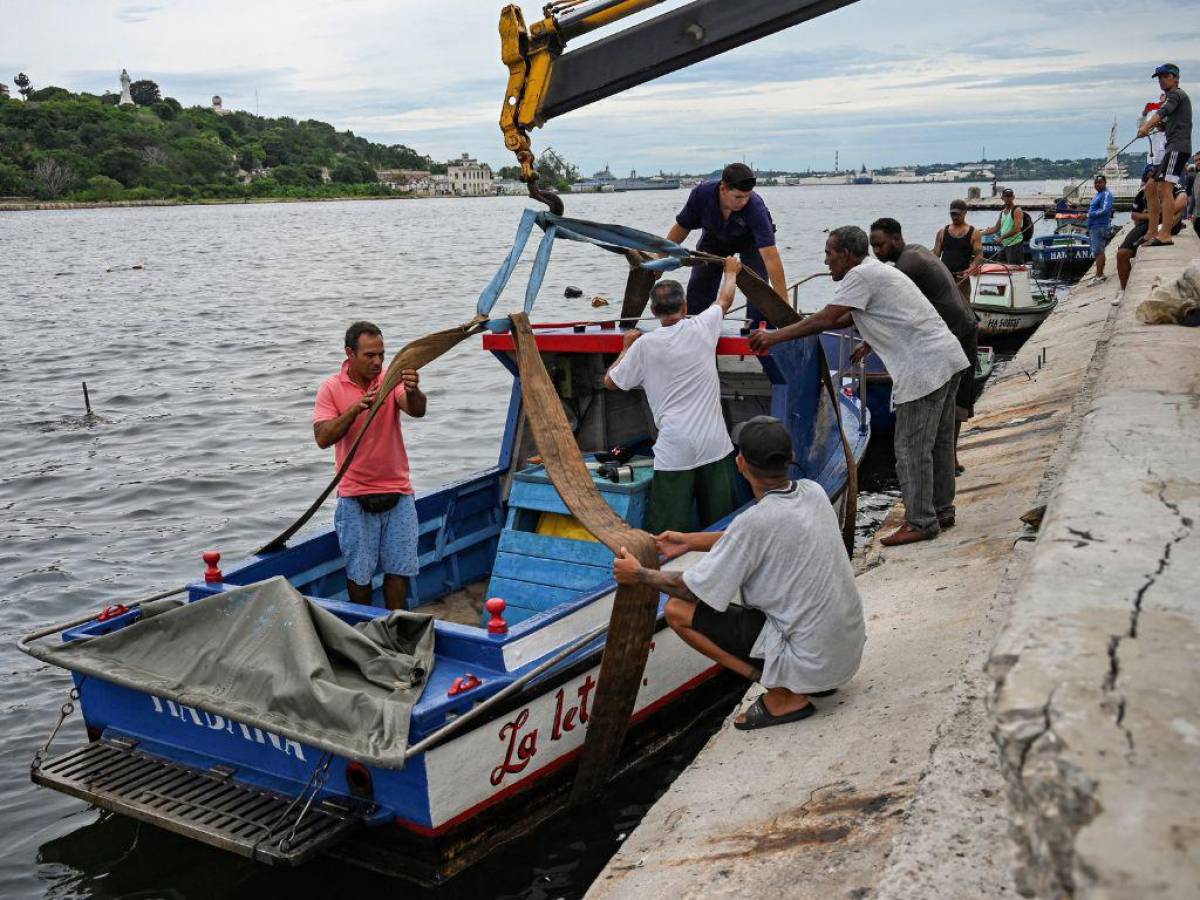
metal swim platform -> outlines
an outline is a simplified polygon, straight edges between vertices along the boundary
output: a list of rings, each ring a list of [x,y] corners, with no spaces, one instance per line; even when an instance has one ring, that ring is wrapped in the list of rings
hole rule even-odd
[[[328,800],[304,804],[287,795],[235,783],[231,766],[202,771],[137,750],[135,740],[117,737],[95,741],[46,762],[32,774],[34,782],[64,792],[98,806],[269,865],[298,866],[338,841],[362,823],[373,807],[369,803],[354,804]]]

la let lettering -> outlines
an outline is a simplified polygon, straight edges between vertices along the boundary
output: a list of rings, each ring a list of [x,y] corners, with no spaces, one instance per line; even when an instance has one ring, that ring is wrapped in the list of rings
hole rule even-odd
[[[540,735],[538,728],[526,729],[530,713],[529,707],[525,707],[511,720],[502,726],[499,732],[499,740],[506,744],[505,759],[491,773],[490,780],[493,786],[498,786],[508,774],[521,773],[537,753]],[[563,739],[564,735],[587,723],[589,718],[588,706],[590,695],[597,682],[589,674],[575,692],[578,702],[567,698],[567,688],[560,688],[555,694],[555,711],[549,739],[552,743]]]

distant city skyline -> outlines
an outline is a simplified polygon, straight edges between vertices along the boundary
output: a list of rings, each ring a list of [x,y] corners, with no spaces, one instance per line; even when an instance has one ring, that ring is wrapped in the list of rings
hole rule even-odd
[[[1200,0],[1175,0],[1169,18],[1150,0],[1087,0],[1075,8],[1068,41],[1061,10],[1030,0],[1013,0],[981,27],[978,14],[949,15],[942,1],[861,2],[553,121],[533,134],[535,152],[553,147],[588,175],[610,163],[614,173],[705,172],[742,158],[764,170],[831,170],[836,150],[845,169],[976,161],[984,145],[990,157],[1080,158],[1101,155],[1114,117],[1123,142],[1133,136],[1136,113],[1158,93],[1149,73],[1168,58],[1181,66],[1184,87],[1200,79],[1200,31],[1184,29]],[[94,92],[118,89],[117,74],[126,67],[134,79],[148,78],[186,105],[206,105],[218,93],[228,108],[326,121],[374,141],[405,144],[440,161],[468,152],[496,168],[511,164],[496,125],[506,73],[498,58],[497,0],[458,0],[450,17],[442,5],[405,0],[359,0],[351,6],[296,0],[283,15],[277,6],[252,0],[209,0],[205,5],[94,0],[48,0],[6,17],[0,40],[0,82],[24,70],[39,88],[51,85]],[[537,16],[541,3],[524,3],[527,16]],[[683,4],[675,0],[645,15]]]

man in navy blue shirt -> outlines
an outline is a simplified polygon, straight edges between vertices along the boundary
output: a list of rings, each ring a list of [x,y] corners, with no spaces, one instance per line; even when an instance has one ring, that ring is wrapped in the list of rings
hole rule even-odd
[[[703,230],[696,249],[722,257],[738,255],[742,264],[766,279],[782,298],[787,298],[786,277],[775,239],[775,226],[766,204],[754,190],[756,179],[752,170],[744,164],[732,163],[723,169],[721,180],[702,183],[694,188],[667,236],[672,241],[682,243],[695,228]],[[713,303],[720,287],[723,271],[721,262],[693,268],[687,288],[687,313],[695,316]],[[747,316],[753,328],[763,319],[751,303],[747,305]]]

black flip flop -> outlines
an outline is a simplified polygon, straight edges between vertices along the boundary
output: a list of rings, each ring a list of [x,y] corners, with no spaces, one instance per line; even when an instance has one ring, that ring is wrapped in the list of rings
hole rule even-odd
[[[1149,241],[1145,246],[1153,247],[1170,246],[1174,246],[1174,241],[1166,241],[1166,242],[1155,239],[1156,240]]]
[[[773,715],[767,710],[763,700],[763,695],[760,695],[744,715],[744,720],[740,723],[735,720],[734,725],[736,729],[745,731],[752,730],[799,721],[808,718],[816,712],[816,708],[811,702],[797,710],[791,713],[780,716]]]

